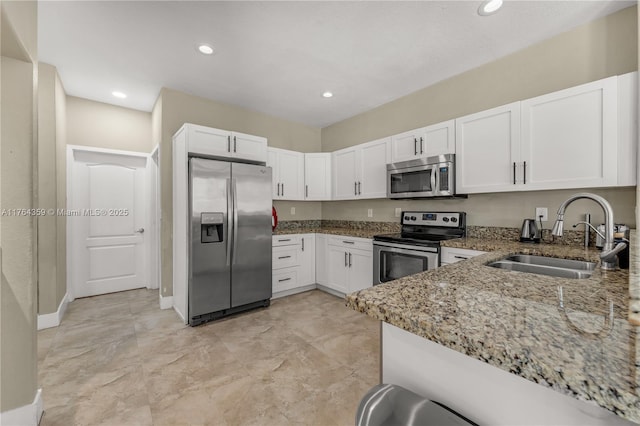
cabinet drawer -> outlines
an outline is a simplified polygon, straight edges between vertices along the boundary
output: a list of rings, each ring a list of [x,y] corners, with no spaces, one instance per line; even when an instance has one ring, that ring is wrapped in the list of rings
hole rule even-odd
[[[299,286],[297,273],[297,268],[291,268],[286,270],[278,271],[274,271],[273,275],[272,288],[272,292],[275,293],[295,288]]]
[[[369,250],[370,252],[372,249],[372,240],[361,238],[341,236],[330,236],[328,239],[328,243],[329,245],[341,247],[347,249]]]
[[[441,253],[441,264],[451,264],[477,256],[485,253],[487,253],[483,251],[464,249],[449,248],[443,247]]]
[[[295,234],[291,235],[272,235],[272,246],[274,247],[283,246],[296,245],[300,244],[300,234]]]
[[[272,251],[272,266],[273,270],[285,268],[299,265],[299,250],[298,246],[282,246],[280,247],[274,247]]]

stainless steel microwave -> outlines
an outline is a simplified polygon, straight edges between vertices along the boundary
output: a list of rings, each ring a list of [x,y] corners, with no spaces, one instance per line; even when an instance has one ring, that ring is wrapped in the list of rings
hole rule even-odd
[[[441,155],[395,163],[387,165],[387,195],[389,199],[425,198],[436,197],[448,197],[455,196],[455,154],[450,154]]]

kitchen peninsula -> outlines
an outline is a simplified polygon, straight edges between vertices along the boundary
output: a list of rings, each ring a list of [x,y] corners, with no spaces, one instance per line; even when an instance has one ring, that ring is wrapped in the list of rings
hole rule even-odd
[[[631,250],[631,270],[603,271],[597,269],[588,279],[568,279],[499,270],[486,265],[513,253],[522,253],[583,260],[598,261],[598,251],[575,246],[542,244],[534,245],[485,239],[468,238],[443,242],[444,246],[490,252],[477,257],[350,294],[346,299],[349,307],[382,321],[382,382],[398,384],[446,405],[480,424],[625,424],[629,421],[640,422],[640,399],[637,392],[638,372],[637,328],[630,317],[630,276],[636,276],[635,247]]]

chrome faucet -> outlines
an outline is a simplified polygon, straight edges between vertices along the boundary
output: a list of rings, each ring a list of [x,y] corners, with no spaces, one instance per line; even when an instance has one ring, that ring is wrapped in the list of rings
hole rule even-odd
[[[626,243],[621,242],[614,246],[614,230],[613,209],[607,200],[600,196],[589,193],[578,193],[573,195],[563,202],[560,206],[557,213],[557,218],[552,230],[552,235],[562,237],[564,224],[564,213],[569,204],[578,199],[590,199],[601,206],[605,215],[605,241],[604,246],[600,255],[601,261],[601,268],[605,270],[612,270],[616,268],[616,255],[621,251],[626,248]]]

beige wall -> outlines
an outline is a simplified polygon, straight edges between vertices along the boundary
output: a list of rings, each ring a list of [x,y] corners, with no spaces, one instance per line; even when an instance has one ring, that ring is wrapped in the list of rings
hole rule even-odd
[[[34,146],[37,139],[37,105],[35,101],[37,90],[36,46],[37,6],[35,2],[1,2],[0,9],[2,28],[2,56],[0,60],[0,106],[0,207],[6,209],[34,207],[34,166],[37,162],[37,155]],[[28,216],[5,216],[0,219],[0,411],[6,411],[29,404],[34,400],[37,384],[36,310],[37,306],[36,284],[35,243],[37,236],[35,218]],[[7,31],[7,24],[11,25],[11,31]],[[12,54],[21,60],[13,59]],[[12,33],[6,38],[7,32]]]
[[[39,66],[38,110],[38,207],[44,210],[66,208],[66,191],[65,182],[66,178],[65,131],[66,122],[65,112],[66,96],[55,67],[42,63]],[[38,314],[46,314],[56,312],[66,292],[66,222],[64,216],[58,217],[52,214],[37,217],[38,228]]]
[[[429,87],[372,110],[322,129],[322,151],[331,151],[516,101],[606,77],[630,72],[638,69],[638,41],[637,8],[633,7],[623,10]],[[557,191],[470,195],[467,200],[395,202],[388,200],[322,203],[322,219],[372,220],[367,218],[367,208],[374,208],[374,220],[396,220],[392,214],[394,206],[440,210],[445,209],[468,211],[470,225],[518,226],[524,217],[533,217],[536,207],[548,207],[550,214],[567,196],[577,191]],[[613,205],[617,221],[635,225],[634,211],[635,201],[634,189],[588,190],[605,196]],[[569,215],[577,214],[578,209],[591,211],[596,221],[601,214],[598,207],[581,206],[577,204],[570,207]]]
[[[162,296],[172,295],[172,155],[171,147],[172,135],[186,122],[266,137],[270,146],[307,152],[319,152],[321,148],[320,129],[292,122],[260,113],[194,96],[173,90],[164,88],[151,115],[160,115],[162,124],[161,133],[162,138],[160,171],[161,175],[161,199],[162,221],[161,226]],[[289,208],[295,205],[297,210],[296,219],[300,220],[317,218],[320,210],[316,203],[316,208],[303,202],[287,204]]]
[[[151,113],[121,107],[72,96],[67,96],[67,143],[71,145],[79,145],[111,149],[141,152],[148,153],[152,151]]]

